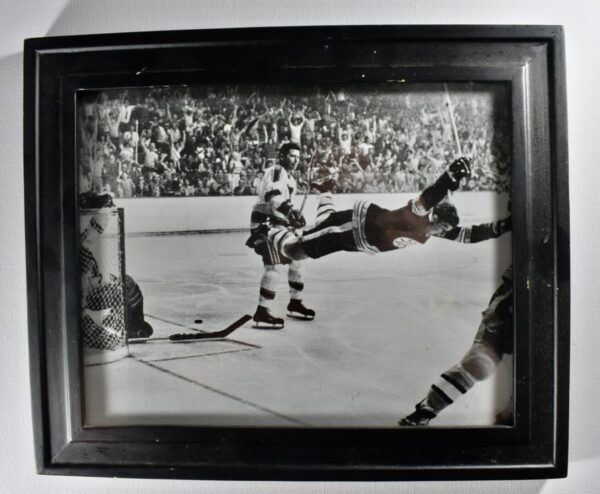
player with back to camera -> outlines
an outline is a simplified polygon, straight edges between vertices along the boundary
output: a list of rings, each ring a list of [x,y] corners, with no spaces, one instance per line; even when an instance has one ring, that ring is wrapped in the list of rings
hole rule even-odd
[[[469,391],[477,382],[485,380],[493,375],[504,355],[511,355],[513,351],[513,268],[511,264],[502,275],[502,282],[492,296],[488,306],[482,314],[481,321],[472,345],[459,362],[441,374],[440,379],[431,385],[426,395],[415,407],[415,411],[398,421],[400,426],[426,426],[443,410],[452,404],[461,396]],[[473,230],[467,232],[463,228],[450,238],[459,241],[471,243],[497,237],[512,229],[511,216],[495,223],[480,225],[475,237]],[[497,416],[496,424],[506,424],[512,420],[512,410],[507,409]]]
[[[291,200],[296,192],[297,188],[296,181],[291,173],[298,165],[300,157],[300,147],[294,143],[285,143],[279,148],[278,163],[266,169],[262,181],[258,187],[258,199],[252,210],[251,217],[251,239],[259,232],[273,228],[280,228],[295,237],[306,223],[301,213],[293,207]],[[282,318],[274,317],[270,310],[276,295],[276,287],[279,280],[278,266],[288,264],[288,283],[290,291],[290,299],[287,309],[290,315],[294,317],[309,320],[314,319],[315,315],[314,311],[305,307],[302,301],[304,286],[302,262],[285,257],[280,257],[274,250],[272,256],[263,257],[264,265],[264,272],[260,283],[259,302],[253,319],[257,326],[266,325],[270,327],[280,329],[285,325]]]
[[[443,174],[431,185],[424,190],[417,199],[409,201],[407,205],[395,210],[388,210],[364,200],[356,201],[352,209],[338,211],[334,209],[331,190],[336,182],[332,179],[327,179],[320,183],[311,184],[320,194],[315,227],[305,230],[300,237],[280,227],[256,229],[247,243],[268,263],[271,258],[294,260],[310,258],[316,259],[340,251],[360,251],[372,254],[403,248],[414,243],[424,243],[432,236],[440,236],[458,225],[459,219],[455,206],[444,200],[448,192],[457,190],[462,179],[470,176],[470,160],[464,156],[453,162]]]

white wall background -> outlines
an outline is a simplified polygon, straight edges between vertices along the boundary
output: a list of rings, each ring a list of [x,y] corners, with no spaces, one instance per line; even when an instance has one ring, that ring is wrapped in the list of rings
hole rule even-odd
[[[0,246],[0,492],[5,493],[173,493],[203,492],[228,493],[411,493],[509,493],[513,494],[600,493],[600,396],[598,384],[600,380],[600,319],[599,302],[598,219],[600,204],[597,193],[600,177],[598,129],[600,125],[600,30],[600,2],[596,0],[487,0],[386,0],[256,0],[252,1],[234,0],[89,0],[3,0],[0,12],[0,147],[2,151],[2,172],[0,176],[0,213],[3,225]],[[572,305],[570,473],[566,480],[532,481],[428,483],[286,483],[129,480],[39,476],[35,474],[32,442],[28,364],[24,240],[24,200],[22,162],[22,42],[27,37],[92,33],[253,26],[340,24],[487,24],[562,24],[566,28],[570,154],[572,284]]]

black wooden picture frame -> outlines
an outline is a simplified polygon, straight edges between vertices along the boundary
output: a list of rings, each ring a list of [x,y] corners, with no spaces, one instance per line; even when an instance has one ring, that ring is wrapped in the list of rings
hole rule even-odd
[[[114,34],[33,39],[25,41],[24,157],[30,364],[37,471],[46,474],[149,478],[303,480],[407,480],[563,478],[567,473],[569,370],[569,220],[564,37],[560,26],[362,26],[271,28]],[[390,80],[423,81],[502,81],[510,85],[512,117],[512,185],[513,247],[515,307],[515,425],[503,428],[287,429],[280,428],[166,427],[83,427],[83,387],[79,313],[78,208],[75,148],[75,91],[88,88],[214,83],[382,82]]]

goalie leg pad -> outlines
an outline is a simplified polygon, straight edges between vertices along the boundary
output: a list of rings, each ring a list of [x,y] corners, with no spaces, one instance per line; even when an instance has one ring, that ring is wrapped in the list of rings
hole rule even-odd
[[[139,286],[131,276],[125,275],[126,300],[127,306],[127,334],[128,338],[145,338],[150,337],[153,333],[153,328],[144,318],[143,294]]]

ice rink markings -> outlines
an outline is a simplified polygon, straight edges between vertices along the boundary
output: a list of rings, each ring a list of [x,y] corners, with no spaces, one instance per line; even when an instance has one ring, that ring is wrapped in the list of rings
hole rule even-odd
[[[207,353],[200,354],[196,354],[181,356],[171,357],[152,359],[142,359],[135,357],[139,361],[144,363],[153,362],[163,362],[186,359],[207,357],[212,356],[226,354],[243,352],[252,350],[255,348],[238,348],[240,349],[229,350],[225,350]],[[254,344],[250,346],[257,348]]]
[[[145,313],[144,316],[147,317],[170,324],[180,327],[182,327],[193,331],[202,332],[206,332],[196,328],[170,320],[165,319],[152,314],[149,314]],[[153,340],[153,338],[150,338],[149,341]]]
[[[498,241],[467,246],[435,239],[420,248],[371,257],[353,253],[307,263],[307,301],[317,309],[319,318],[304,330],[295,331],[299,324],[286,324],[284,331],[265,334],[243,327],[238,338],[263,344],[263,350],[212,357],[257,365],[256,371],[272,377],[283,402],[272,401],[272,388],[265,388],[263,380],[248,380],[249,389],[241,390],[239,382],[211,381],[195,364],[206,366],[210,370],[214,360],[192,360],[171,358],[234,350],[229,340],[199,347],[174,345],[154,340],[131,349],[138,359],[166,359],[155,364],[236,395],[305,421],[312,427],[330,423],[327,401],[315,400],[299,410],[283,408],[293,397],[286,395],[287,380],[278,378],[282,370],[296,364],[309,378],[305,381],[299,380],[293,395],[313,396],[315,382],[331,379],[336,400],[348,400],[350,410],[392,417],[394,426],[399,410],[410,410],[440,372],[460,358],[472,340],[480,314],[497,285],[500,268],[504,263],[503,248],[510,245],[510,237]],[[174,243],[141,239],[131,243],[131,273],[140,283],[146,297],[145,306],[164,320],[155,319],[155,336],[163,337],[176,332],[201,332],[200,327],[191,323],[197,317],[203,318],[206,331],[218,330],[239,314],[241,305],[249,311],[255,307],[258,282],[262,271],[259,259],[218,255],[231,244],[231,235],[216,236],[211,242],[197,243],[199,237],[190,235]],[[450,411],[439,424],[493,424],[496,402],[505,397],[495,380],[474,390],[471,398]],[[131,380],[124,387],[120,365],[114,364],[101,369],[120,386],[109,390],[117,397],[137,391],[140,384],[137,374],[132,371]],[[188,394],[204,401],[206,392],[218,403],[223,399],[229,402],[233,413],[240,403],[191,385],[198,391]],[[280,279],[277,314],[285,308],[286,271]],[[334,361],[324,352],[317,356],[302,345],[314,345],[334,353]],[[143,403],[131,402],[129,414],[148,413]],[[361,314],[367,298],[368,307],[377,313],[373,318]],[[255,369],[233,366],[232,371],[252,375]],[[147,379],[154,384],[152,366],[145,364]],[[183,392],[181,408],[188,406],[188,395]],[[190,386],[185,378],[177,379],[181,386]],[[201,406],[192,410],[202,420]],[[397,323],[379,327],[384,321]],[[351,421],[363,424],[364,418]]]
[[[145,360],[154,362],[181,359],[192,358],[210,355],[215,355],[223,353],[234,353],[242,351],[247,351],[251,349],[261,349],[261,346],[236,339],[228,337],[199,340],[191,340],[172,341],[165,333],[165,328],[155,333],[155,336],[144,340],[140,339],[130,341],[129,344],[134,345],[160,345],[166,343],[169,347],[173,345],[209,344],[218,342],[243,346],[247,348],[232,350],[227,350],[209,353],[188,355],[159,358],[150,358]],[[150,314],[143,314],[148,318],[163,322],[169,325],[183,328],[198,333],[211,333],[219,330],[217,329],[205,330],[183,324],[169,319],[163,318]],[[138,355],[132,355],[139,360],[144,360]]]
[[[164,368],[151,362],[135,359],[145,365],[158,371],[180,379],[186,382],[204,389],[242,404],[256,409],[260,411],[290,422],[303,427],[310,427],[310,424],[286,415],[253,402],[213,387],[177,373]]]

